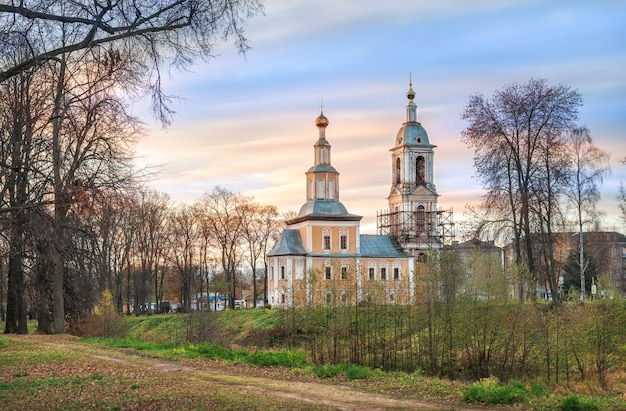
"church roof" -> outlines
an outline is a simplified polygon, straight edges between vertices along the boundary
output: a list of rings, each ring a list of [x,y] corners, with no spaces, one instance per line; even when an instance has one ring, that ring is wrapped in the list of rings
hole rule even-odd
[[[402,258],[408,257],[411,255],[403,251],[396,238],[388,235],[366,235],[360,235],[360,253],[352,256],[364,258],[393,258],[397,257]],[[285,229],[281,234],[280,239],[268,255],[270,257],[284,255],[309,255],[303,245],[300,231],[292,229]],[[343,254],[335,256],[345,256]]]
[[[331,172],[336,173],[336,170],[332,165],[328,164],[319,164],[312,166],[308,171],[309,173],[316,172]]]
[[[373,257],[407,257],[411,255],[403,251],[396,238],[388,235],[372,235],[362,234],[360,237],[360,254],[362,258]]]
[[[360,220],[361,216],[348,213],[344,205],[339,200],[325,200],[320,199],[308,201],[301,207],[297,218],[308,217],[347,217],[351,220],[356,217]]]
[[[299,231],[291,229],[286,229],[282,231],[279,241],[277,243],[268,255],[268,256],[289,255],[304,255],[308,253],[303,246],[301,236]]]

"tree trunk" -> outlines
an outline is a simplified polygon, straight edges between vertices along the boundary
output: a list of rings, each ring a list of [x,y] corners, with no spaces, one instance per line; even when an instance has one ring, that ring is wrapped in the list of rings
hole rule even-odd
[[[60,137],[62,120],[61,107],[64,88],[66,62],[61,58],[60,67],[60,71],[58,76],[53,115],[53,131],[52,135],[53,165],[54,205],[54,231],[51,251],[52,253],[52,259],[53,279],[52,283],[53,299],[53,316],[54,330],[55,334],[65,334],[64,286],[64,272],[63,261],[61,251],[61,245],[63,222],[65,216],[63,209],[68,206],[63,203],[63,195],[61,175],[60,144]]]
[[[9,257],[8,285],[5,333],[27,334],[27,318],[24,300],[24,282],[21,257],[15,256],[13,251]]]

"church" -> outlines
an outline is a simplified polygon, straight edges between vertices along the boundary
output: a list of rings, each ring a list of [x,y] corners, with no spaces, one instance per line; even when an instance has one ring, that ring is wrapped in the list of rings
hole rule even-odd
[[[288,220],[277,243],[268,255],[268,273],[267,278],[268,302],[274,307],[321,306],[332,304],[349,305],[368,303],[377,304],[406,304],[414,302],[416,295],[417,265],[428,257],[428,250],[439,250],[451,232],[451,212],[441,212],[437,205],[438,196],[434,182],[434,145],[430,144],[426,131],[417,120],[417,107],[414,101],[415,94],[410,83],[407,94],[406,120],[400,127],[391,150],[391,186],[388,198],[388,209],[377,213],[377,234],[360,234],[360,223],[362,216],[351,214],[340,201],[339,172],[331,165],[331,146],[325,135],[329,122],[322,111],[315,121],[319,136],[314,146],[314,164],[306,173],[306,201],[295,218]]]

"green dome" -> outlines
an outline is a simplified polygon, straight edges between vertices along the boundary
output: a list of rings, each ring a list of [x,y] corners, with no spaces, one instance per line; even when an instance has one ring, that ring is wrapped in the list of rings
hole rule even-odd
[[[403,124],[397,134],[396,141],[396,146],[401,145],[406,145],[413,146],[417,145],[422,146],[429,146],[430,144],[428,138],[427,132],[419,122],[408,122]]]

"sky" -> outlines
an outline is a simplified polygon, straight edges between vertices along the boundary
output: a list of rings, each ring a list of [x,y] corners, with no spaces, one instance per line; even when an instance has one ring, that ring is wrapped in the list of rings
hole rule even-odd
[[[626,1],[492,0],[328,0],[306,1],[265,0],[265,14],[254,17],[245,28],[251,48],[243,57],[230,41],[217,46],[215,59],[193,65],[190,72],[174,73],[165,86],[167,92],[181,98],[172,106],[177,113],[172,124],[164,130],[144,109],[138,112],[150,130],[137,147],[138,166],[160,166],[160,172],[148,185],[169,195],[175,203],[192,203],[217,186],[249,196],[261,204],[275,204],[280,212],[298,211],[305,201],[305,173],[313,164],[313,146],[319,135],[314,123],[321,105],[329,123],[325,136],[332,147],[332,164],[339,173],[340,200],[350,213],[362,216],[361,233],[376,233],[376,211],[385,209],[391,184],[391,149],[404,118],[410,72],[420,121],[435,147],[435,181],[440,209],[453,210],[459,237],[467,205],[478,206],[482,191],[473,166],[473,152],[461,142],[461,132],[467,125],[460,117],[472,94],[480,93],[487,97],[511,83],[526,83],[532,78],[544,78],[550,85],[563,84],[577,90],[583,97],[578,123],[588,127],[596,145],[610,153],[612,173],[603,183],[600,207],[605,213],[604,228],[626,232],[617,219],[617,186],[626,179],[626,168],[618,161],[626,156]]]

